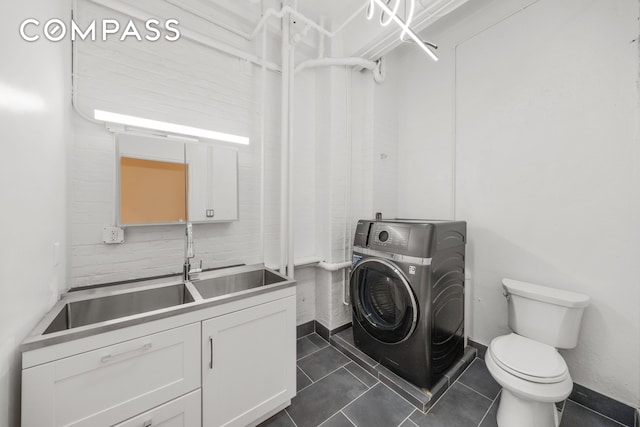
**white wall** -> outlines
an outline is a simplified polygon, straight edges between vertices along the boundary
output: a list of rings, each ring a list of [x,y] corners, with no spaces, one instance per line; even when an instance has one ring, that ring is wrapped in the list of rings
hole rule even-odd
[[[500,278],[509,277],[589,294],[593,302],[586,312],[577,349],[563,351],[574,381],[636,407],[640,402],[639,344],[640,328],[640,288],[637,275],[640,205],[637,186],[639,181],[638,24],[638,1],[601,2],[596,0],[544,1],[484,1],[460,10],[457,18],[449,18],[446,29],[434,28],[426,35],[440,44],[441,61],[434,65],[407,48],[403,49],[403,80],[400,128],[400,192],[424,188],[422,199],[400,194],[400,215],[467,219],[469,234],[467,266],[472,274],[473,319],[470,337],[487,345],[493,337],[508,332],[506,303],[501,293]],[[418,153],[425,161],[421,168]]]
[[[0,373],[0,427],[19,426],[20,396],[20,362],[19,345],[30,330],[56,301],[60,292],[66,288],[66,246],[67,240],[66,159],[69,140],[70,78],[70,51],[68,42],[52,43],[45,40],[29,44],[20,38],[18,28],[23,19],[34,18],[44,21],[56,17],[67,20],[69,13],[68,1],[36,0],[16,3],[4,8],[0,20],[0,36],[3,58],[0,68],[0,127],[3,133],[0,160],[0,192],[3,201],[0,216],[3,239],[0,245]],[[54,253],[54,243],[59,243],[56,260]]]

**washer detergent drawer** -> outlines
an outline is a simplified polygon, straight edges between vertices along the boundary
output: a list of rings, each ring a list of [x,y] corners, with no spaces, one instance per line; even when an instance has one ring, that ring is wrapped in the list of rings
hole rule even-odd
[[[128,419],[194,390],[200,387],[200,322],[80,354],[23,370],[23,394],[22,427],[68,426],[87,427],[110,426]]]

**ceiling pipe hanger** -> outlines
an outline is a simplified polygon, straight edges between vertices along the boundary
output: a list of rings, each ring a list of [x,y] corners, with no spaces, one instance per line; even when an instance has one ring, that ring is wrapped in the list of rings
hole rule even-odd
[[[405,37],[408,36],[431,57],[434,61],[438,61],[438,56],[434,53],[432,49],[437,49],[437,45],[422,40],[410,27],[415,11],[415,0],[409,0],[409,11],[406,18],[406,22],[398,16],[400,0],[396,0],[392,10],[388,5],[394,0],[387,0],[386,3],[382,0],[370,0],[366,13],[367,19],[371,20],[374,15],[376,5],[382,10],[380,18],[380,25],[386,26],[393,21],[403,30],[400,36],[401,41],[406,41]]]

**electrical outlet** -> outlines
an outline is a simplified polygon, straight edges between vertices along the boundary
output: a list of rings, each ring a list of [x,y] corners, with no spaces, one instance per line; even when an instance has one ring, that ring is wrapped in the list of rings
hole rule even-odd
[[[124,229],[121,227],[105,227],[103,230],[103,242],[106,244],[119,244],[124,243]]]

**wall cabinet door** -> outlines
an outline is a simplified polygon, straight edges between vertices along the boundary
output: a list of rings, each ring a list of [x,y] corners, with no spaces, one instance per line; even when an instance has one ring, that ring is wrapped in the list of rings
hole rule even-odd
[[[199,388],[200,384],[200,345],[201,339],[200,322],[80,354],[23,370],[22,411],[22,427],[66,426],[83,427],[110,426],[116,424]]]
[[[114,427],[201,427],[201,396],[200,389],[196,391],[167,403],[115,426]]]
[[[208,427],[235,426],[246,426],[282,405],[288,403],[296,394],[295,335],[295,297],[289,297],[205,321],[202,326],[203,342],[202,348],[203,402],[203,426]]]
[[[188,189],[189,194],[188,199],[189,221],[196,222],[221,222],[238,220],[238,152],[234,148],[204,144],[188,143],[186,147],[186,160],[189,172]]]

